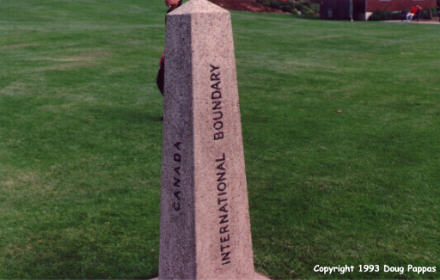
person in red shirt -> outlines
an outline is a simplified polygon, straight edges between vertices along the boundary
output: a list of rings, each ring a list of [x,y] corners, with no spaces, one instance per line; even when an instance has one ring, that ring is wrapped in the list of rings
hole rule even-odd
[[[164,63],[165,59],[164,57],[164,53],[163,51],[159,64],[160,67],[158,72],[156,81],[158,88],[162,95],[163,95],[164,91]],[[165,0],[165,3],[168,8],[167,14],[174,10],[182,4],[182,0]]]
[[[415,15],[417,15],[418,12],[422,10],[422,7],[420,5],[416,5],[416,6],[411,7],[410,12],[407,14],[406,19],[408,21],[412,21]]]

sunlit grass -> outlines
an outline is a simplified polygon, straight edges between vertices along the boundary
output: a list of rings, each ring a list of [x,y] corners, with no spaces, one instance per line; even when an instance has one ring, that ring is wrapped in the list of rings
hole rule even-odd
[[[290,16],[233,12],[233,20],[256,270],[276,279],[325,277],[312,272],[315,265],[375,264],[435,266],[440,259],[440,173],[438,168],[440,160],[440,67],[440,30],[437,26],[404,24],[331,22],[296,19]],[[154,84],[158,61],[163,47],[165,6],[160,0],[88,1],[48,1],[0,1],[0,278],[151,278],[158,273],[159,213],[162,99]],[[438,274],[368,274],[352,273],[344,278],[404,278],[425,277],[438,278]]]

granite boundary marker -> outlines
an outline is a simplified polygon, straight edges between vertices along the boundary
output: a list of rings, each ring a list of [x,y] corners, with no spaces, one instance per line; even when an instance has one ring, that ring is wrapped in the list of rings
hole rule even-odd
[[[244,158],[233,40],[231,21],[229,12],[205,0],[191,0],[167,15],[165,59],[165,78],[162,173],[159,269],[159,279],[268,279],[254,271]]]

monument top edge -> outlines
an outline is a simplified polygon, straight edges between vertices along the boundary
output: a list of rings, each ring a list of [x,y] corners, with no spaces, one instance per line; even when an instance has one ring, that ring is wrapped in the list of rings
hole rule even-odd
[[[203,14],[208,13],[206,14],[221,13],[229,13],[230,12],[225,9],[206,0],[190,0],[184,4],[180,7],[169,13],[168,15],[175,15],[196,14]]]

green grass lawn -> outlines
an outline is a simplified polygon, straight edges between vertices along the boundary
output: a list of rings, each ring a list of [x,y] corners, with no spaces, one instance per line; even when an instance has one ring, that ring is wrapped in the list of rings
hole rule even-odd
[[[256,270],[276,279],[326,277],[312,272],[315,265],[352,265],[371,264],[436,266],[440,267],[440,26],[374,22],[329,22],[297,19],[291,16],[232,12],[233,19]],[[149,278],[157,275],[158,266],[161,130],[162,98],[155,87],[155,77],[164,41],[164,6],[162,0],[0,0],[0,278]],[[356,273],[329,278],[440,278],[440,274]]]

